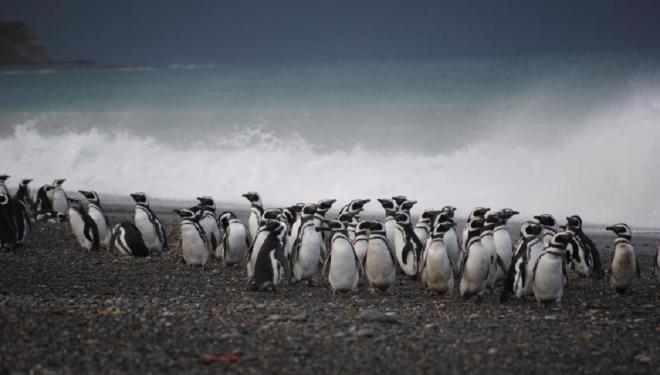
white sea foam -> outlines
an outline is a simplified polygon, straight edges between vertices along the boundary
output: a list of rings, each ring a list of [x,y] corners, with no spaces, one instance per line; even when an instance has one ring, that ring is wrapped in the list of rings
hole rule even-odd
[[[533,134],[519,132],[520,111],[499,119],[497,124],[482,133],[484,138],[451,152],[423,153],[402,150],[383,152],[356,145],[343,150],[328,151],[300,137],[282,138],[266,131],[250,129],[225,135],[224,139],[216,144],[203,143],[178,148],[150,137],[137,136],[126,131],[72,130],[49,134],[40,131],[30,122],[17,125],[12,133],[0,139],[0,170],[17,178],[30,177],[37,179],[35,185],[52,181],[56,177],[66,177],[68,189],[88,188],[117,195],[140,190],[163,198],[184,199],[203,194],[212,195],[221,202],[242,202],[241,194],[252,189],[261,192],[266,204],[272,206],[331,197],[344,201],[357,197],[374,198],[405,194],[420,201],[419,209],[454,204],[463,214],[476,204],[497,207],[511,206],[528,214],[549,212],[561,215],[580,212],[588,221],[602,222],[623,221],[644,225],[660,223],[660,174],[657,169],[660,155],[660,94],[644,90],[583,119],[583,123],[569,128],[559,127],[551,142],[532,142]],[[372,202],[370,208],[376,210],[378,205]]]

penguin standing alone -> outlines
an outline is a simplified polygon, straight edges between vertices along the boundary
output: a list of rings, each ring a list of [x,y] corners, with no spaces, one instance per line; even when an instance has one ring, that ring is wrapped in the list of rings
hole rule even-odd
[[[68,217],[71,228],[78,241],[81,246],[88,251],[98,251],[100,247],[100,238],[98,229],[96,223],[84,209],[80,201],[73,199],[69,199],[68,206]]]
[[[198,265],[204,269],[209,257],[209,246],[203,229],[199,223],[200,213],[189,209],[179,209],[173,211],[182,218],[180,226],[181,238],[181,248],[184,261],[189,265]]]
[[[88,201],[88,214],[93,219],[97,226],[100,238],[100,246],[105,249],[110,249],[111,235],[110,224],[106,214],[100,203],[100,199],[97,193],[93,191],[89,191],[79,190],[79,193],[83,195]]]
[[[164,227],[153,211],[150,209],[148,200],[145,194],[146,193],[138,192],[130,195],[136,203],[134,217],[134,222],[136,226],[140,231],[146,246],[152,252],[164,252],[170,249],[169,248],[166,232]]]
[[[631,241],[632,237],[632,233],[628,225],[623,223],[621,223],[607,227],[606,230],[611,231],[617,235],[614,241],[614,254],[612,260],[610,280],[610,287],[618,293],[623,293],[632,285],[635,275],[640,276],[640,271],[634,247]]]

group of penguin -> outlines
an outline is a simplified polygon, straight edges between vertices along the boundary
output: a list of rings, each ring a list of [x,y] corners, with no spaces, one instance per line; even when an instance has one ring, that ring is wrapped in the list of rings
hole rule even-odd
[[[282,282],[311,282],[320,272],[328,279],[332,293],[355,291],[361,283],[373,289],[386,290],[396,284],[399,276],[419,280],[429,289],[438,293],[452,293],[456,288],[463,298],[482,295],[502,286],[500,300],[505,301],[512,295],[522,299],[532,295],[542,304],[560,303],[569,269],[584,277],[602,278],[604,273],[599,253],[595,245],[582,230],[582,219],[577,215],[569,216],[565,225],[560,226],[552,215],[542,214],[522,223],[518,243],[512,242],[507,223],[518,212],[508,208],[497,210],[481,207],[472,209],[460,238],[456,230],[455,207],[447,206],[439,210],[425,210],[413,225],[410,211],[417,202],[401,196],[378,200],[385,213],[384,220],[363,220],[360,216],[370,199],[356,199],[343,206],[335,219],[327,219],[326,215],[336,201],[328,198],[313,204],[300,203],[288,207],[265,209],[258,192],[242,194],[251,203],[247,228],[233,212],[225,211],[217,215],[214,200],[208,196],[198,197],[196,206],[173,211],[181,218],[179,244],[184,262],[204,267],[212,254],[228,267],[245,262],[249,289],[274,291]],[[84,250],[95,251],[103,248],[120,255],[139,257],[169,251],[169,246],[165,227],[151,209],[146,195],[141,192],[130,194],[135,202],[134,221],[111,225],[96,192],[79,190],[87,201],[87,210],[79,200],[68,198],[62,187],[64,178],[39,188],[33,202],[28,187],[30,179],[21,180],[15,195],[11,196],[5,184],[9,175],[0,175],[0,248],[17,249],[24,243],[30,226],[30,218],[52,222],[68,220],[75,236]],[[610,275],[610,286],[619,293],[630,287],[639,271],[630,228],[621,223],[606,228],[616,235]],[[653,262],[656,278],[660,281],[660,247]]]

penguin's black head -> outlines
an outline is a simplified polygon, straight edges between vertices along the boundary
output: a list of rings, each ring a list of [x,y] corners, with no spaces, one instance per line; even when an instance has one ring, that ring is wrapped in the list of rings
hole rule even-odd
[[[582,228],[582,220],[580,216],[576,215],[572,215],[572,216],[566,218],[567,220],[567,225],[569,228],[580,229]]]
[[[618,237],[628,238],[626,239],[630,240],[632,236],[632,233],[629,226],[627,224],[623,223],[618,223],[618,224],[610,226],[607,227],[606,230],[614,232]]]
[[[203,196],[195,198],[199,201],[200,206],[214,210],[215,210],[215,204],[213,199],[209,196]]]
[[[260,202],[260,197],[258,193],[256,192],[248,192],[242,195],[242,196],[249,200],[250,202],[255,203]]]
[[[442,222],[449,221],[453,221],[452,217],[450,217],[450,215],[449,211],[448,211],[443,210],[439,212],[439,214],[434,217],[432,221],[432,226],[434,227],[440,223]]]
[[[356,232],[369,230],[369,222],[367,221],[361,221],[359,222],[358,222],[355,228]]]
[[[349,223],[351,222],[358,216],[359,212],[360,211],[350,211],[339,215],[338,220],[343,223]]]
[[[307,216],[314,215],[317,209],[317,205],[315,204],[307,204],[309,205],[305,205],[302,209],[302,214],[303,216]]]
[[[469,220],[476,218],[484,218],[485,214],[490,210],[490,208],[480,207],[475,207],[471,212],[468,219]]]
[[[443,221],[434,226],[433,231],[433,235],[440,236],[444,235],[447,231],[453,227],[454,223],[453,221]]]
[[[500,215],[503,220],[507,220],[514,216],[519,214],[519,212],[515,210],[508,208],[504,208],[500,210],[499,211]]]
[[[349,210],[352,211],[359,210],[361,211],[366,203],[370,202],[370,199],[354,199],[349,205]]]
[[[339,220],[332,220],[328,221],[328,228],[333,232],[346,232],[346,227],[344,223]]]
[[[54,181],[52,185],[57,186],[55,187],[60,187],[66,180],[67,179],[58,179],[54,180]]]
[[[8,204],[10,201],[9,196],[3,193],[0,193],[0,205],[4,206]]]
[[[443,207],[441,211],[444,212],[446,212],[449,218],[454,218],[456,207],[451,206],[447,205],[448,206]]]
[[[46,192],[48,192],[54,189],[55,188],[51,185],[45,184],[47,185],[43,185],[40,189],[41,189]]]
[[[265,230],[270,232],[279,233],[284,227],[280,222],[275,220],[271,220],[264,225]]]
[[[377,221],[365,221],[363,225],[364,227],[365,228],[373,232],[383,232],[385,231],[384,226],[383,224]]]
[[[493,229],[500,223],[501,219],[499,212],[491,211],[486,213],[484,218],[485,222],[484,225],[486,229]]]
[[[542,214],[540,215],[535,215],[533,218],[538,221],[541,225],[548,227],[556,227],[557,223],[555,219],[552,215],[548,214]]]
[[[229,220],[236,218],[236,215],[232,212],[228,211],[224,211],[226,212],[222,212],[218,217],[218,220],[225,229],[229,225]]]
[[[385,210],[394,210],[394,202],[391,200],[387,199],[384,199],[380,198],[382,199],[377,199],[378,201]]]
[[[336,201],[336,199],[323,199],[325,200],[320,200],[317,205],[318,205],[318,210],[316,210],[320,213],[324,213],[328,211],[333,205]]]
[[[304,204],[296,204],[289,207],[287,207],[286,211],[290,212],[293,216],[295,219],[295,216],[299,214],[302,210],[302,207],[304,207]]]
[[[525,238],[526,239],[531,239],[535,238],[539,235],[541,234],[543,228],[539,223],[532,221],[525,221],[521,226],[521,233],[520,231],[521,236]]]
[[[4,183],[10,176],[6,174],[1,174],[0,177],[0,182]]]
[[[136,203],[141,204],[148,204],[148,201],[145,193],[141,192],[131,193],[130,195],[134,200]]]
[[[414,200],[407,200],[405,201],[399,205],[399,209],[402,210],[406,210],[408,211],[418,202]]]
[[[426,220],[430,222],[431,221],[438,215],[442,212],[442,211],[427,209],[422,213],[421,218]]]
[[[31,179],[22,179],[20,182],[20,186],[27,186],[30,182],[34,181]]]
[[[570,242],[573,236],[571,233],[567,232],[559,232],[552,237],[551,242],[551,243],[554,247],[563,248]]]
[[[93,203],[98,204],[100,201],[98,196],[96,192],[92,191],[88,191],[81,190],[77,191],[84,196],[90,203]]]
[[[402,211],[398,211],[394,217],[398,225],[399,224],[409,224],[411,223],[410,219],[410,215],[406,212]]]
[[[262,215],[262,220],[265,221],[274,220],[278,220],[282,212],[280,209],[266,209]]]
[[[176,209],[172,211],[174,212],[183,219],[193,219],[196,217],[196,213],[193,210],[189,209]]]
[[[395,203],[399,206],[408,199],[406,196],[402,195],[396,195],[398,196],[393,196],[392,199]]]

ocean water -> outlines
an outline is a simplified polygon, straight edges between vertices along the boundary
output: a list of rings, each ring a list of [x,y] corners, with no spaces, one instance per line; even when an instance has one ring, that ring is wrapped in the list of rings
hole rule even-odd
[[[419,201],[419,209],[453,204],[465,215],[473,206],[513,207],[528,215],[545,212],[561,215],[579,213],[590,222],[624,221],[644,226],[660,225],[660,60],[637,57],[582,57],[472,58],[418,61],[339,63],[275,66],[176,65],[165,67],[125,67],[83,70],[0,71],[0,171],[13,175],[10,186],[23,176],[35,178],[35,186],[63,176],[69,189],[94,189],[102,193],[123,195],[140,190],[159,198],[186,199],[202,194],[214,196],[219,202],[242,203],[241,194],[249,190],[259,190],[267,207],[334,197],[342,202],[358,197],[379,198],[403,193]],[[376,202],[367,207],[373,210],[380,208]]]

